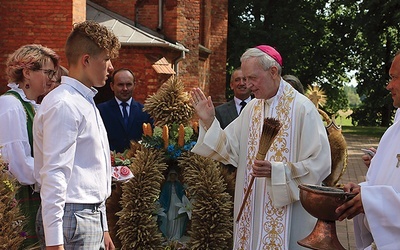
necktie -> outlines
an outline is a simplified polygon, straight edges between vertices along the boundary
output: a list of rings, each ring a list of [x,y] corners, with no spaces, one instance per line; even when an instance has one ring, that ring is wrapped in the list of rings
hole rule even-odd
[[[242,110],[243,110],[247,103],[244,101],[243,101],[240,103],[241,107],[239,113],[240,114]]]
[[[126,102],[122,102],[120,105],[122,106],[123,116],[123,120],[126,127],[127,127],[128,123],[128,118],[129,118],[127,110],[128,104]]]

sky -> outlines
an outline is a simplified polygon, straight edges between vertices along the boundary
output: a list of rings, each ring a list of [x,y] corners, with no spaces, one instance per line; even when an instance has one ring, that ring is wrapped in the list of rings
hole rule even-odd
[[[353,70],[349,72],[348,71],[348,75],[351,79],[350,83],[347,84],[354,87],[357,86],[357,82],[354,76],[356,72],[357,71]]]

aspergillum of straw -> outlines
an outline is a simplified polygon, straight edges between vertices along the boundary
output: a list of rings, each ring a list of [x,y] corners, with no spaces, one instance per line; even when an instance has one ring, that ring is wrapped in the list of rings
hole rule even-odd
[[[260,138],[259,148],[256,156],[256,160],[264,160],[267,153],[279,131],[281,127],[281,125],[280,121],[274,118],[269,117],[264,119],[264,120],[261,137]],[[249,195],[252,189],[255,177],[251,175],[251,179],[250,181],[243,199],[242,204],[239,211],[236,222],[239,222]]]

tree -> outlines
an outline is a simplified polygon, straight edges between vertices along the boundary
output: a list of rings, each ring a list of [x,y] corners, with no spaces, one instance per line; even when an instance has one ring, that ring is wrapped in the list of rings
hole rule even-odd
[[[356,88],[352,86],[345,86],[344,89],[349,102],[349,106],[351,109],[355,109],[356,108],[360,105],[361,101],[359,96],[356,91]]]
[[[400,48],[399,39],[399,32],[400,14],[398,10],[400,5],[397,1],[375,0],[333,0],[329,1],[315,0],[284,0],[280,1],[262,0],[230,0],[229,5],[228,56],[228,67],[238,67],[240,56],[247,48],[262,44],[266,44],[276,47],[284,59],[284,74],[292,74],[298,76],[304,85],[319,84],[326,92],[328,99],[325,109],[328,113],[335,113],[339,110],[348,108],[348,99],[344,91],[344,85],[350,81],[347,72],[354,70],[358,71],[355,76],[359,84],[357,90],[362,102],[353,115],[353,119],[368,118],[361,121],[362,125],[375,125],[388,126],[392,112],[392,101],[388,92],[385,88],[385,84],[388,80],[388,71],[395,48]]]
[[[262,44],[267,44],[277,48],[283,57],[284,73],[296,75],[306,87],[311,84],[318,84],[327,92],[328,100],[325,109],[330,113],[334,113],[341,109],[345,109],[348,105],[344,94],[343,83],[349,80],[346,74],[345,65],[343,60],[344,50],[348,45],[349,41],[345,40],[338,42],[339,34],[335,34],[329,26],[334,25],[329,18],[326,1],[319,0],[305,1],[286,0],[282,1],[249,1],[231,0],[229,8],[228,52],[228,66],[240,66],[240,56],[247,48]],[[335,53],[332,53],[332,48],[335,44]],[[340,102],[334,101],[340,99]]]
[[[352,48],[355,52],[354,66],[358,71],[356,78],[358,82],[357,91],[362,101],[361,106],[353,114],[353,119],[358,120],[359,125],[389,126],[394,109],[392,103],[392,99],[389,92],[384,88],[389,79],[388,72],[391,64],[391,60],[396,50],[400,48],[399,38],[399,31],[400,15],[397,10],[400,6],[400,2],[378,0],[360,1],[358,12],[355,21],[355,26],[357,26],[357,35],[354,46]]]

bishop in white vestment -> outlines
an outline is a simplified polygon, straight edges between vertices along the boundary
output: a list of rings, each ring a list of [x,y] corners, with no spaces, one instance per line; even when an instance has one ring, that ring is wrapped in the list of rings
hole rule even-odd
[[[242,70],[255,97],[244,109],[236,120],[222,130],[217,119],[214,119],[212,110],[213,106],[210,98],[206,98],[199,88],[192,91],[192,101],[200,120],[200,129],[198,141],[192,152],[217,160],[225,164],[231,164],[237,167],[237,171],[234,204],[234,249],[246,249],[250,250],[267,249],[304,249],[296,242],[306,237],[312,230],[317,220],[304,210],[299,201],[299,192],[298,185],[302,183],[313,184],[320,184],[330,172],[331,164],[331,157],[329,144],[325,128],[317,110],[310,100],[298,92],[288,83],[281,79],[281,57],[274,58],[278,53],[274,50],[265,52],[263,47],[250,49],[250,61],[243,59],[247,52],[242,57]],[[236,219],[251,177],[255,158],[259,145],[263,122],[265,117],[272,117],[277,119],[281,122],[282,126],[264,161],[256,162],[257,166],[270,165],[270,177],[257,177],[254,183],[240,220],[236,223]],[[257,60],[268,60],[265,67]]]

